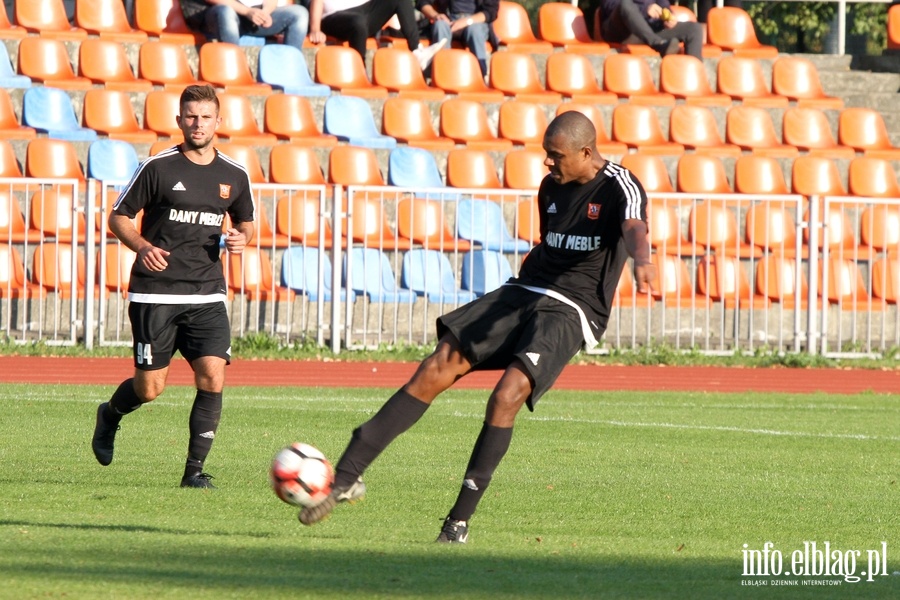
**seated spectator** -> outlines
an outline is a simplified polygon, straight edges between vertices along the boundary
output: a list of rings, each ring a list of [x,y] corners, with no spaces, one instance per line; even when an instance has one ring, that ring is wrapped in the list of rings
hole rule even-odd
[[[309,38],[312,43],[324,43],[327,35],[347,42],[365,59],[367,39],[376,35],[396,15],[402,35],[406,39],[409,49],[416,55],[423,71],[429,66],[434,55],[444,44],[433,44],[427,47],[419,47],[419,30],[413,4],[408,0],[310,0],[309,8],[310,16]]]
[[[649,45],[663,56],[679,52],[679,42],[684,42],[686,53],[702,59],[703,31],[702,24],[691,22],[678,22],[671,13],[669,0],[599,0],[601,23],[601,33],[605,41],[617,43],[641,43]]]
[[[433,44],[442,40],[448,47],[452,39],[460,40],[477,58],[483,75],[487,75],[489,58],[485,43],[490,43],[493,51],[497,51],[498,41],[491,25],[497,17],[499,9],[499,0],[417,0],[417,7],[430,23],[430,38]]]
[[[707,20],[707,16],[710,9],[716,5],[715,0],[697,0],[697,15],[698,22],[706,24]],[[742,0],[724,0],[723,5],[726,6],[742,8]],[[678,4],[688,4],[682,0],[683,1]]]
[[[305,6],[295,5],[276,7],[277,0],[181,0],[181,7],[187,24],[192,28],[203,33],[208,39],[237,44],[241,36],[268,37],[280,34],[284,35],[283,43],[301,49],[308,31],[309,13]]]

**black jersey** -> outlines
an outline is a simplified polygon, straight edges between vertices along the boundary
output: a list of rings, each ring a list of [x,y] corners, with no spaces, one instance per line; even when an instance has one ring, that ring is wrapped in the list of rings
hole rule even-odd
[[[235,224],[254,220],[254,210],[249,175],[240,164],[218,151],[215,159],[209,165],[199,165],[186,158],[178,145],[147,159],[141,164],[113,207],[114,213],[132,218],[143,209],[141,235],[152,244],[171,253],[167,258],[168,266],[164,271],[154,272],[147,269],[137,260],[133,266],[129,287],[129,299],[136,302],[167,304],[196,304],[223,301],[227,298],[223,270],[220,258],[220,241],[226,211]]]
[[[541,242],[533,248],[526,258],[517,277],[508,283],[521,285],[538,292],[548,294],[572,306],[580,313],[587,346],[593,347],[606,327],[614,294],[627,256],[621,224],[626,219],[646,220],[646,193],[636,177],[620,165],[608,161],[591,182],[584,184],[573,182],[561,185],[548,176],[541,183],[538,194]]]

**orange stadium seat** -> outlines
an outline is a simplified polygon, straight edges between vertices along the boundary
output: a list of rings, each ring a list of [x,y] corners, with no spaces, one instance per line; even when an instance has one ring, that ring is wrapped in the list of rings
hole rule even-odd
[[[820,109],[792,107],[785,110],[783,117],[783,138],[786,143],[815,156],[823,156],[829,158],[840,158],[851,159],[856,156],[856,151],[851,147],[838,144],[832,132],[831,126],[825,114]]]
[[[75,4],[75,20],[77,25],[92,34],[98,35],[102,38],[122,42],[142,43],[147,41],[148,37],[147,33],[141,30],[132,28],[129,22],[124,3],[120,0],[78,0]]]
[[[272,148],[269,158],[269,178],[271,182],[276,183],[303,184],[308,185],[325,185],[324,173],[315,150],[307,146],[289,143],[287,144],[278,144]]]
[[[232,44],[219,42],[203,44],[200,48],[199,55],[199,78],[218,87],[223,87],[227,93],[254,95],[267,95],[273,93],[270,85],[256,82],[250,70],[247,58],[242,47]]]
[[[621,99],[625,99],[632,104],[645,104],[657,106],[675,106],[675,97],[669,93],[661,92],[657,89],[648,63],[644,58],[629,54],[612,54],[604,60],[604,88],[614,93]]]
[[[710,85],[705,65],[701,60],[691,55],[679,54],[673,54],[663,57],[660,66],[660,90],[693,105],[730,107],[733,99],[728,95],[715,92]]]
[[[900,159],[900,147],[893,145],[881,113],[874,109],[863,107],[853,107],[842,110],[839,116],[838,133],[838,142],[843,145],[851,147],[868,157],[895,160]]]
[[[658,115],[654,107],[629,103],[618,104],[613,111],[612,124],[612,139],[626,144],[627,146],[643,153],[674,156],[680,156],[684,151],[684,147],[680,144],[669,141],[666,137],[660,124]]]
[[[727,176],[723,162],[718,157],[699,154],[685,154],[679,158],[676,174],[677,191],[702,195],[711,194],[728,194],[733,192]]]
[[[819,228],[818,240],[816,246],[820,251],[827,245],[832,253],[841,256],[852,256],[856,254],[863,256],[868,256],[869,248],[863,248],[856,240],[856,230],[852,226],[846,213],[841,205],[831,204],[826,212],[819,203],[819,222],[824,224],[824,228]],[[810,240],[809,234],[810,228],[805,228],[804,233],[804,243],[809,244]],[[804,212],[803,221],[809,221],[811,217],[809,207]]]
[[[750,154],[741,156],[735,161],[734,170],[734,188],[737,193],[746,194],[789,194],[790,190],[787,186],[781,164],[775,159],[771,157]]]
[[[487,87],[477,60],[474,55],[467,50],[451,48],[439,51],[434,57],[432,64],[432,81],[434,85],[448,93],[455,94],[460,98],[480,102],[502,102],[504,98],[504,92]]]
[[[777,49],[773,46],[761,44],[758,39],[750,16],[744,9],[736,7],[715,7],[710,9],[707,15],[707,35],[710,43],[732,53],[736,56],[758,59],[763,58],[775,58],[778,54]]]
[[[799,155],[799,151],[796,147],[782,143],[780,135],[776,131],[770,112],[763,107],[745,106],[732,106],[726,117],[726,142],[739,146],[743,150],[753,153],[774,158],[793,158]]]
[[[887,37],[887,47],[890,49],[900,49],[900,8],[893,4],[888,10]]]
[[[248,173],[251,183],[265,183],[266,179],[256,148],[250,145],[234,143],[216,143],[215,146],[218,150],[234,160],[244,167]]]
[[[4,7],[0,7],[0,39],[6,39],[19,40],[27,36],[28,34],[27,30],[23,27],[16,25],[12,25],[7,14],[5,5]]]
[[[104,284],[107,290],[121,294],[123,297],[127,297],[131,271],[136,258],[136,253],[120,243],[111,243],[106,245],[104,255],[104,264],[100,264],[101,258],[101,253],[97,251],[97,263],[98,282],[101,271],[104,275]]]
[[[557,104],[562,101],[562,94],[545,88],[538,73],[536,64],[531,55],[514,52],[496,52],[491,55],[489,75],[490,86],[501,91],[508,96],[512,96],[519,100],[538,103]]]
[[[385,98],[389,95],[387,88],[372,83],[369,79],[361,55],[351,48],[343,46],[324,46],[317,49],[315,56],[315,73],[316,81],[326,85],[344,95],[356,96],[368,98]]]
[[[18,72],[36,81],[42,82],[47,86],[73,90],[85,90],[93,87],[92,83],[88,78],[76,76],[69,59],[68,51],[61,40],[34,36],[29,36],[19,42],[18,55]]]
[[[792,192],[808,196],[818,195],[823,196],[843,196],[847,195],[846,189],[843,184],[841,176],[836,164],[833,160],[824,157],[808,156],[800,156],[792,162],[791,181]]]
[[[511,140],[514,144],[538,149],[542,148],[543,136],[549,122],[546,114],[540,104],[519,100],[504,101],[500,106],[498,120],[498,133],[501,138]]]
[[[16,114],[11,97],[6,89],[0,88],[0,139],[4,140],[11,139],[32,139],[37,136],[34,128],[28,126],[22,125],[19,118]]]
[[[887,252],[896,257],[900,248],[900,207],[892,204],[877,204],[864,208],[860,217],[860,239],[863,247],[872,249],[874,253]]]
[[[851,195],[866,197],[900,198],[900,186],[892,162],[886,159],[865,156],[855,158],[850,162],[848,174],[848,190]]]
[[[398,201],[397,212],[398,232],[401,237],[409,239],[427,249],[438,250],[445,252],[464,252],[472,249],[469,241],[456,238],[448,224],[445,213],[448,209],[439,201],[416,198],[405,198]]]
[[[23,27],[33,34],[39,34],[43,37],[69,41],[80,41],[87,38],[87,31],[79,27],[73,27],[69,22],[63,0],[20,0],[15,3],[15,16],[17,24]]]
[[[827,298],[830,304],[838,304],[843,311],[861,311],[880,310],[882,303],[870,300],[858,263],[853,259],[830,255],[827,261],[819,262],[819,287],[822,296]],[[827,268],[828,273],[827,284],[827,292],[825,288],[824,273]]]
[[[649,154],[638,153],[628,154],[622,157],[621,164],[635,175],[647,192],[672,193],[676,192],[667,168],[660,156]]]
[[[354,185],[363,186],[382,186],[386,185],[376,154],[372,148],[340,145],[332,149],[329,155],[328,182],[347,186]]]
[[[743,236],[738,235],[738,223],[736,213],[720,201],[704,201],[696,204],[692,207],[688,227],[688,240],[710,252],[743,258],[759,257],[763,254],[760,249],[744,241]]]
[[[675,203],[662,200],[654,199],[647,203],[647,219],[649,230],[649,239],[651,247],[657,252],[665,254],[679,255],[685,257],[694,255],[697,249],[687,240],[683,232],[682,222],[677,213]]]
[[[86,77],[96,84],[104,85],[107,89],[134,92],[147,92],[153,89],[153,83],[145,79],[139,79],[135,76],[123,45],[118,42],[105,39],[90,38],[80,43],[79,54],[79,71],[81,76]]]
[[[697,17],[689,7],[680,5],[673,4],[669,7],[677,22],[698,22]],[[723,52],[721,47],[706,42],[704,31],[704,43],[701,52],[702,58],[716,58],[721,57]]]
[[[382,47],[375,51],[372,64],[373,81],[374,85],[383,87],[401,97],[422,100],[430,100],[439,101],[444,99],[445,94],[442,89],[427,84],[416,56],[407,49],[391,47]]]
[[[40,242],[43,237],[42,233],[27,226],[18,200],[9,190],[0,190],[0,244],[16,244]],[[4,266],[0,264],[0,270]]]
[[[796,221],[790,210],[777,201],[763,201],[751,205],[746,214],[746,241],[768,254],[774,253],[789,257],[796,257]],[[805,245],[801,245],[801,256],[808,259],[808,249]]]
[[[157,38],[161,41],[182,45],[202,45],[206,40],[205,36],[198,32],[192,31],[187,25],[184,19],[179,0],[135,0],[134,7],[134,20],[137,28]]]
[[[4,139],[0,139],[0,177],[7,177],[11,178],[24,176],[14,150],[10,142]]]
[[[304,97],[290,94],[273,94],[266,98],[264,119],[266,132],[273,134],[279,139],[288,140],[292,143],[306,146],[331,147],[337,145],[338,141],[334,135],[324,134],[320,129],[311,105],[308,99]]]
[[[779,254],[771,254],[763,257],[757,262],[755,271],[756,289],[759,294],[768,298],[771,302],[780,304],[784,309],[792,309],[799,304],[800,308],[805,309],[807,305],[808,283],[805,270],[798,262],[796,258],[789,258]],[[797,277],[799,277],[800,284],[798,289],[797,282]]]
[[[540,242],[540,227],[537,203],[536,199],[525,199],[517,202],[516,209],[516,236],[520,239],[524,240],[532,244],[536,244]]]
[[[405,250],[412,248],[412,243],[409,239],[400,237],[396,234],[387,217],[387,211],[385,207],[385,200],[367,196],[363,194],[358,194],[353,196],[352,212],[353,216],[352,227],[349,234],[353,242],[360,243],[369,248],[378,248],[386,251]],[[345,223],[343,229],[346,233],[348,229]]]
[[[807,59],[798,57],[782,57],[774,62],[772,76],[772,92],[784,96],[795,102],[797,106],[824,109],[832,109],[839,110],[844,107],[843,99],[833,96],[827,95],[822,87],[817,70],[814,64]]]
[[[500,45],[510,51],[532,54],[551,54],[553,50],[553,45],[546,41],[540,40],[534,35],[528,14],[523,6],[517,2],[500,0],[497,17],[492,25]]]
[[[180,114],[180,93],[173,91],[155,90],[150,92],[145,96],[144,111],[144,124],[145,128],[155,132],[159,135],[171,137],[171,145],[179,143],[183,140],[183,135],[175,118]]]
[[[542,39],[548,41],[555,47],[562,47],[565,51],[570,52],[598,54],[609,54],[611,45],[601,41],[596,41],[591,38],[584,14],[581,9],[568,3],[554,2],[549,2],[541,5],[539,9],[538,18],[539,34]]]
[[[86,269],[84,252],[68,243],[51,242],[38,245],[33,256],[32,276],[34,283],[43,287],[46,292],[55,292],[63,299],[73,298],[72,289],[78,299],[84,299],[86,287]],[[75,272],[72,271],[72,257],[75,253]],[[108,296],[108,290],[104,289],[102,292],[104,296]],[[98,287],[94,286],[95,290],[99,291]]]
[[[0,298],[44,298],[47,294],[42,287],[31,282],[26,279],[26,274],[22,257],[15,245],[11,245],[0,239]]]
[[[788,98],[771,92],[759,61],[752,58],[744,58],[736,56],[724,56],[719,61],[717,67],[717,87],[719,92],[729,95],[735,100],[739,100],[746,106],[758,106],[766,108],[786,108],[789,103]]]
[[[503,187],[500,181],[497,169],[493,159],[488,152],[463,148],[450,150],[447,156],[447,184],[453,187],[479,189],[499,189]]]
[[[762,295],[754,294],[748,277],[739,259],[735,257],[727,257],[719,255],[705,255],[699,259],[697,271],[697,294],[714,302],[724,302],[725,307],[729,309],[738,307],[742,308],[763,309],[769,305],[769,299]]]
[[[708,107],[680,104],[673,108],[670,114],[670,120],[669,139],[699,154],[707,154],[717,156],[736,157],[741,155],[741,150],[738,146],[724,142],[719,132],[715,117]]]
[[[192,71],[187,54],[183,46],[175,43],[158,41],[150,41],[140,45],[139,56],[139,74],[141,78],[148,80],[154,84],[163,86],[165,90],[180,92],[189,85],[194,85],[200,83]]]
[[[35,192],[30,198],[30,228],[40,232],[45,240],[51,239],[60,242],[71,242],[76,239],[80,243],[84,243],[86,230],[86,220],[83,211],[77,211],[73,218],[73,197],[71,189],[57,188],[48,188]]]
[[[448,137],[459,143],[471,148],[495,151],[507,151],[514,145],[511,140],[499,138],[494,134],[488,121],[486,110],[483,104],[475,101],[456,97],[445,100],[440,107],[440,132],[442,136]]]
[[[228,254],[225,260],[227,267],[226,271],[228,287],[236,293],[243,293],[249,301],[261,301],[292,302],[296,295],[294,291],[286,287],[276,285],[273,278],[271,260],[265,249],[258,249],[252,245],[245,248],[241,254]]]
[[[614,104],[618,103],[618,97],[611,92],[603,90],[597,80],[593,66],[588,58],[580,54],[564,52],[552,53],[547,59],[546,68],[547,89],[560,93],[574,102],[589,104]]]
[[[889,304],[897,304],[900,299],[900,260],[892,257],[883,257],[874,261],[872,265],[872,276],[871,274],[873,298]],[[2,294],[2,287],[0,287],[0,294]]]
[[[603,115],[599,108],[591,104],[576,102],[567,102],[560,105],[557,109],[556,114],[558,115],[568,111],[573,110],[580,112],[589,118],[593,124],[597,135],[596,144],[598,152],[603,155],[613,155],[618,156],[627,154],[628,150],[628,146],[620,142],[615,142],[610,139],[604,121]]]
[[[134,143],[152,143],[156,141],[158,136],[154,131],[142,128],[136,118],[129,94],[123,91],[104,89],[92,89],[85,92],[83,108],[83,121],[85,126],[104,134],[111,139],[116,139]]]
[[[324,248],[331,248],[333,244],[333,234],[332,229],[327,220],[320,226],[319,205],[320,201],[318,197],[310,197],[295,194],[290,196],[286,195],[279,198],[276,205],[276,231],[291,242],[296,242],[308,246],[319,246],[321,232],[323,238],[322,243]]]
[[[29,142],[26,152],[25,173],[26,177],[43,178],[56,178],[75,179],[82,183],[86,181],[84,171],[79,161],[74,145],[70,141],[45,138],[37,138]]]
[[[433,150],[448,150],[455,147],[455,142],[448,137],[438,136],[435,132],[431,117],[431,110],[422,100],[400,96],[388,98],[384,101],[382,113],[382,123],[383,133],[411,146]]]
[[[545,163],[545,152],[527,149],[515,149],[506,153],[504,159],[503,175],[504,187],[512,189],[536,190],[549,171]]]
[[[271,146],[277,143],[277,139],[274,134],[262,132],[259,127],[250,100],[245,96],[232,93],[219,93],[218,97],[220,105],[220,122],[217,129],[217,135],[221,138],[226,138],[233,143],[257,146]]]
[[[657,277],[655,289],[652,295],[654,299],[668,305],[684,308],[690,307],[695,300],[693,281],[688,270],[686,262],[678,256],[656,253],[651,257],[657,268]]]

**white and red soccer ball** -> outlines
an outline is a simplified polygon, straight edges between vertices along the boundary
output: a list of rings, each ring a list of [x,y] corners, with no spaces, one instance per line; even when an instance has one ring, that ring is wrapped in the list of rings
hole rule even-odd
[[[273,459],[269,474],[270,483],[276,495],[286,503],[301,507],[315,506],[324,500],[332,490],[334,475],[333,468],[323,453],[311,445],[303,443],[295,443],[280,450]]]

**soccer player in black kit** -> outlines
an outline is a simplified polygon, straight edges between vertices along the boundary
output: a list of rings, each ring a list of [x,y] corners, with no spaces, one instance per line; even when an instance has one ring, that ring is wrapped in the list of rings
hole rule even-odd
[[[469,521],[510,444],[515,417],[524,403],[531,410],[583,344],[592,348],[605,331],[616,287],[628,255],[633,258],[635,279],[640,293],[652,291],[657,271],[651,260],[646,217],[646,194],[637,179],[626,169],[602,158],[595,147],[596,133],[590,119],[573,110],[556,117],[546,129],[543,143],[549,175],[542,181],[538,194],[541,240],[526,257],[517,276],[492,292],[437,319],[438,342],[435,351],[421,363],[411,379],[387,401],[371,419],[354,430],[349,443],[337,465],[333,491],[321,504],[301,510],[299,520],[308,526],[327,517],[338,503],[355,501],[366,493],[361,474],[392,441],[416,423],[437,395],[471,370],[503,370],[502,376],[488,399],[483,427],[475,443],[456,502],[447,515],[437,541],[444,543],[465,543],[468,537]]]
[[[109,400],[98,407],[92,449],[101,466],[112,463],[115,437],[121,418],[158,397],[164,391],[169,365],[176,349],[191,364],[197,390],[190,415],[188,455],[180,487],[213,488],[210,475],[203,472],[203,464],[211,448],[221,414],[225,367],[231,359],[230,326],[225,304],[227,295],[220,253],[223,219],[227,212],[233,224],[224,234],[224,247],[231,254],[240,254],[254,234],[254,212],[249,175],[241,165],[216,150],[212,145],[219,120],[219,104],[214,88],[208,85],[193,85],[182,92],[177,120],[185,141],[143,161],[114,206],[108,222],[110,229],[125,246],[138,253],[129,282],[129,316],[133,330],[134,376],[122,382]],[[142,210],[142,231],[137,230],[132,220]]]

